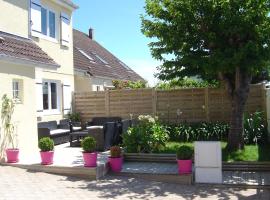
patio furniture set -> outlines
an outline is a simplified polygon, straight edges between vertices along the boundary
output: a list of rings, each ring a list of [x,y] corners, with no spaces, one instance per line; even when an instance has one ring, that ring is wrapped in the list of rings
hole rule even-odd
[[[84,125],[79,122],[72,122],[67,119],[60,120],[59,124],[55,121],[42,122],[38,123],[38,138],[39,140],[44,137],[49,137],[53,140],[55,145],[61,144],[63,143],[70,142],[70,146],[72,147],[80,145],[80,140],[87,136],[91,136],[97,141],[96,150],[101,151],[107,150],[112,146],[121,143],[121,135],[127,131],[129,127],[131,127],[134,122],[133,120],[123,119],[119,117],[94,117],[91,122],[86,122]]]

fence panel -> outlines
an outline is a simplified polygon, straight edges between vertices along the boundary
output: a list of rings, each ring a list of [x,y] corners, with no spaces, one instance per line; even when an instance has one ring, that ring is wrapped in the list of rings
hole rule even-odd
[[[144,89],[128,90],[116,90],[96,92],[76,93],[74,95],[74,107],[76,112],[80,112],[84,122],[85,121],[97,116],[119,116],[123,118],[137,117],[138,115],[145,114],[157,115],[162,121],[173,123],[183,121],[191,122],[204,121],[221,121],[228,122],[230,118],[230,100],[224,88],[189,88],[187,89],[165,90]],[[246,106],[246,112],[251,113],[257,111],[257,110],[266,111],[266,102],[265,98],[266,92],[264,85],[252,85],[250,91],[249,97]]]

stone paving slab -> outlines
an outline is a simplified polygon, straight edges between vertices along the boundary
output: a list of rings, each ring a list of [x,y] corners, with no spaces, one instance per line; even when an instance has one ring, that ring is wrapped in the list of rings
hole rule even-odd
[[[0,200],[60,200],[78,200],[109,200],[113,199],[120,200],[132,199],[159,200],[168,200],[172,199],[183,200],[211,199],[216,200],[218,199],[223,200],[269,200],[270,194],[270,190],[266,189],[247,189],[232,187],[198,186],[186,186],[174,184],[168,184],[151,181],[147,181],[136,178],[106,176],[104,179],[97,181],[82,180],[82,179],[65,176],[61,176],[37,172],[32,172],[22,169],[11,167],[0,166]]]

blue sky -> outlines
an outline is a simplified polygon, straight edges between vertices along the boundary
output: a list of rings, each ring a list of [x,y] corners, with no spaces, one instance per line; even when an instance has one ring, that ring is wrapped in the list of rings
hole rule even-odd
[[[87,33],[89,28],[90,27],[94,28],[94,39],[110,51],[121,60],[130,66],[134,70],[147,80],[152,85],[158,81],[153,76],[159,63],[151,57],[149,47],[147,46],[150,40],[141,33],[141,22],[140,15],[144,13],[144,0],[74,0],[72,1],[80,7],[73,15],[73,26],[77,29]]]

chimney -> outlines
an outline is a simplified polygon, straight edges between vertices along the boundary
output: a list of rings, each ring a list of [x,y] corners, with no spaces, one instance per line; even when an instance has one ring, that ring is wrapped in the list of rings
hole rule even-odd
[[[89,28],[89,36],[88,34],[89,38],[93,40],[94,38],[94,29],[93,28]]]

